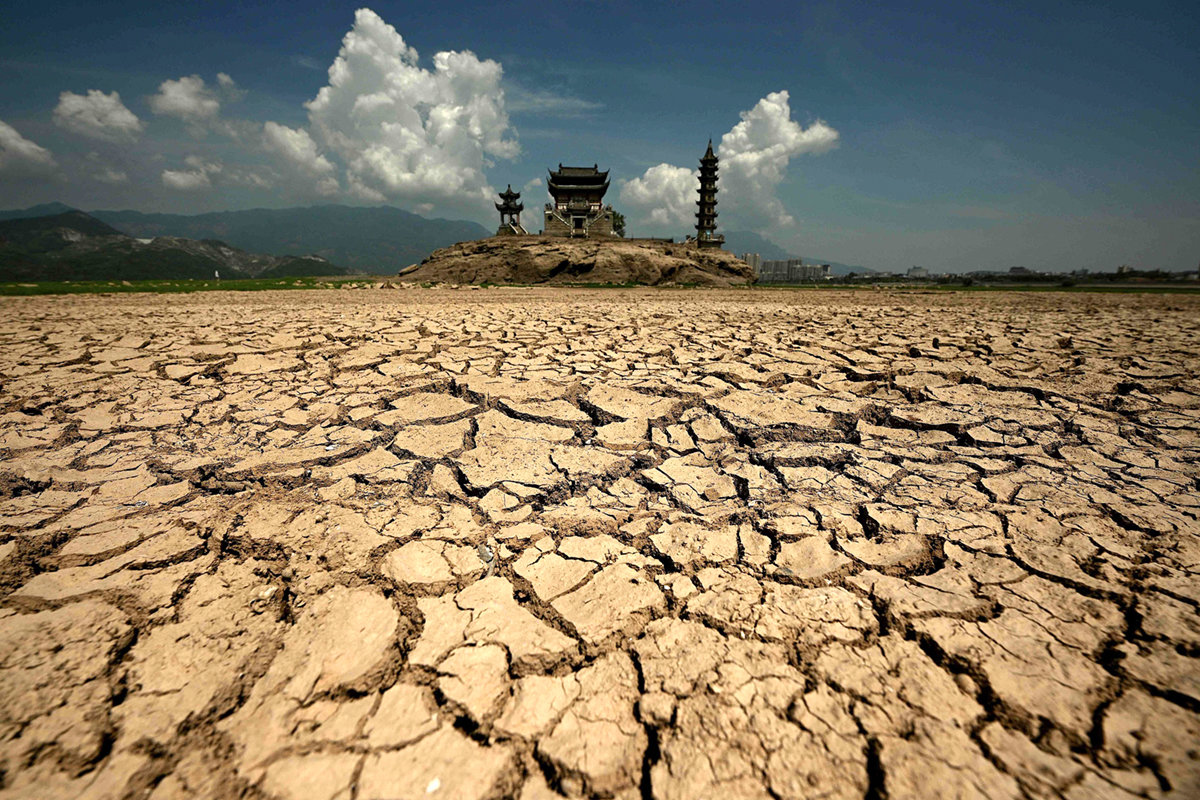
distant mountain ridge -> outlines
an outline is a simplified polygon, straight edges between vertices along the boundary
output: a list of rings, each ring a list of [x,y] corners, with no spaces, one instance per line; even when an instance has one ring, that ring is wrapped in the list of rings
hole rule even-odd
[[[463,220],[431,219],[390,206],[364,207],[327,205],[278,209],[256,209],[184,215],[102,210],[91,212],[93,216],[132,236],[145,237],[168,235],[199,239],[217,239],[247,251],[276,254],[301,252],[315,254],[358,271],[392,274],[409,265],[419,262],[435,250],[460,242],[489,236],[492,232],[477,223]]]
[[[78,210],[63,203],[55,201],[54,202],[37,205],[24,209],[0,210],[0,221],[40,217],[56,215]]]
[[[757,253],[765,260],[785,260],[801,257],[805,263],[818,264],[830,264],[832,275],[843,276],[853,273],[861,275],[876,272],[863,266],[848,265],[816,257],[791,255],[781,247],[761,234],[751,231],[727,231],[723,233],[725,240],[725,249],[740,256],[746,253]]]
[[[347,271],[315,256],[280,256],[249,253],[216,240],[196,240],[171,236],[136,239],[81,211],[72,210],[62,213],[33,217],[16,217],[0,221],[0,281],[210,279],[219,273],[221,278],[290,277],[343,274]]]

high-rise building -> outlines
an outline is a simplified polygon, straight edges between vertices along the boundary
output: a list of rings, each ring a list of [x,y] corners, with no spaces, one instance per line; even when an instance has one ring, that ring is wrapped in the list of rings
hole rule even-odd
[[[826,280],[831,277],[831,265],[804,264],[800,258],[783,260],[770,260],[762,261],[758,270],[759,282],[791,283]]]

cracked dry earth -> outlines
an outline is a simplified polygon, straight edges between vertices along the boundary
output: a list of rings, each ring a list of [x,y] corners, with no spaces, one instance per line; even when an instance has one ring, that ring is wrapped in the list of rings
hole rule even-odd
[[[0,338],[0,798],[47,798],[658,798],[1195,797],[1200,789],[1200,492],[1200,298],[1176,296],[410,290],[404,291],[3,299]]]

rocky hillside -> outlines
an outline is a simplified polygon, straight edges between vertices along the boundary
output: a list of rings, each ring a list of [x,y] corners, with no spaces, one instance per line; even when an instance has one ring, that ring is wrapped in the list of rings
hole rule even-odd
[[[400,271],[406,280],[469,284],[615,284],[728,286],[752,283],[754,279],[752,269],[731,253],[719,250],[702,250],[686,245],[645,240],[599,239],[568,240],[531,236],[527,237],[497,237],[462,243],[436,251],[421,263]]]
[[[171,236],[136,238],[128,236],[84,212],[71,211],[48,216],[0,221],[0,280],[17,281],[188,279],[211,279],[218,271],[222,278],[285,277],[344,274],[345,270],[317,256],[277,256],[249,253],[215,240],[195,240]]]

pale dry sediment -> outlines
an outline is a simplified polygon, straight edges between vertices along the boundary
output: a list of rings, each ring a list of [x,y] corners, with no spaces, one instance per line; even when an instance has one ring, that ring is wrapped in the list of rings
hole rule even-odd
[[[1200,521],[1200,298],[1136,295],[412,289],[408,290],[5,299],[0,304],[0,798],[416,798],[1189,797],[1200,791]]]

